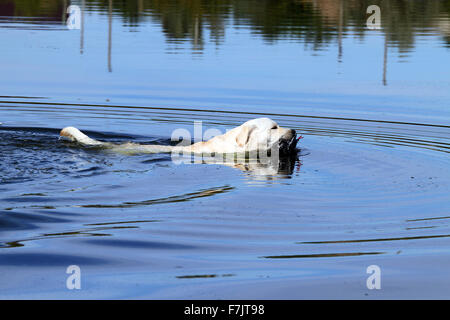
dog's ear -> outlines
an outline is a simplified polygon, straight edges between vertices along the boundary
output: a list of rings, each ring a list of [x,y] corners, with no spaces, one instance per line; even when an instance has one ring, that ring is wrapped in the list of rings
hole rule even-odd
[[[252,132],[255,128],[255,126],[249,126],[245,125],[245,127],[244,125],[238,134],[237,133],[236,139],[236,143],[237,143],[239,147],[243,147],[248,141]]]

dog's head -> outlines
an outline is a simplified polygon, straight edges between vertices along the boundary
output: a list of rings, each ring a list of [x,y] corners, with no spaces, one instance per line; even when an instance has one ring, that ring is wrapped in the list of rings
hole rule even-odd
[[[246,151],[261,150],[276,150],[285,155],[294,153],[297,149],[296,148],[297,142],[295,130],[281,127],[274,121],[268,118],[257,118],[246,122],[236,129],[236,135],[235,140],[238,147]]]

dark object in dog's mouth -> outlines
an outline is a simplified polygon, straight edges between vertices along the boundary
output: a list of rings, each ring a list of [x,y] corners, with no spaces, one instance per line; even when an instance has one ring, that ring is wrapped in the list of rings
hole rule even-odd
[[[279,150],[281,154],[291,154],[296,152],[297,151],[296,147],[298,142],[302,137],[301,136],[298,140],[295,135],[289,140],[280,140],[279,143]]]

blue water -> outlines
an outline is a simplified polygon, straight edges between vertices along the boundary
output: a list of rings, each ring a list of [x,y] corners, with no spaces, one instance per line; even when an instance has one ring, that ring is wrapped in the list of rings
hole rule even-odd
[[[201,298],[288,299],[313,298],[447,298],[450,281],[446,270],[449,266],[450,208],[450,71],[448,67],[450,11],[448,1],[430,1],[422,5],[409,1],[402,8],[397,1],[380,2],[383,28],[371,31],[365,26],[365,1],[281,1],[279,6],[268,0],[256,7],[254,1],[181,2],[138,1],[137,7],[114,4],[109,13],[108,2],[85,1],[83,30],[69,30],[64,23],[64,1],[45,1],[33,7],[22,1],[0,1],[0,191],[0,298],[63,299],[129,298],[172,299]],[[251,167],[216,164],[175,164],[169,155],[122,155],[59,140],[59,129],[71,125],[102,141],[168,144],[174,129],[186,129],[194,134],[194,121],[202,121],[202,129],[226,130],[265,115],[301,134],[299,159],[268,174]],[[382,289],[372,291],[365,286],[370,264],[381,267]],[[77,264],[81,271],[81,289],[67,289],[68,266]],[[415,14],[401,15],[406,8]],[[69,1],[82,7],[84,1]]]

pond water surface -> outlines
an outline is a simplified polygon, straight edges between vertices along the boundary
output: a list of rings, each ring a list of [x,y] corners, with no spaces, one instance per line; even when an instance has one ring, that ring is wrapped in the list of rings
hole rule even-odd
[[[450,8],[450,1],[269,1],[243,0],[197,1],[118,1],[0,0],[0,298],[84,298],[216,299],[381,298],[450,298],[450,274]],[[202,163],[175,164],[168,154],[123,155],[85,147],[59,140],[60,129],[72,125],[102,141],[168,144],[175,129],[194,131],[194,121],[201,121],[203,131],[217,129],[223,132],[254,117],[269,117],[302,135],[298,158],[287,165],[260,171],[252,167]],[[81,8],[80,30],[66,27],[66,8],[72,4]],[[381,29],[368,29],[366,7],[375,4],[381,8]],[[81,290],[66,288],[68,266],[77,264],[81,271]],[[381,267],[381,290],[369,290],[366,284],[369,265]]]

